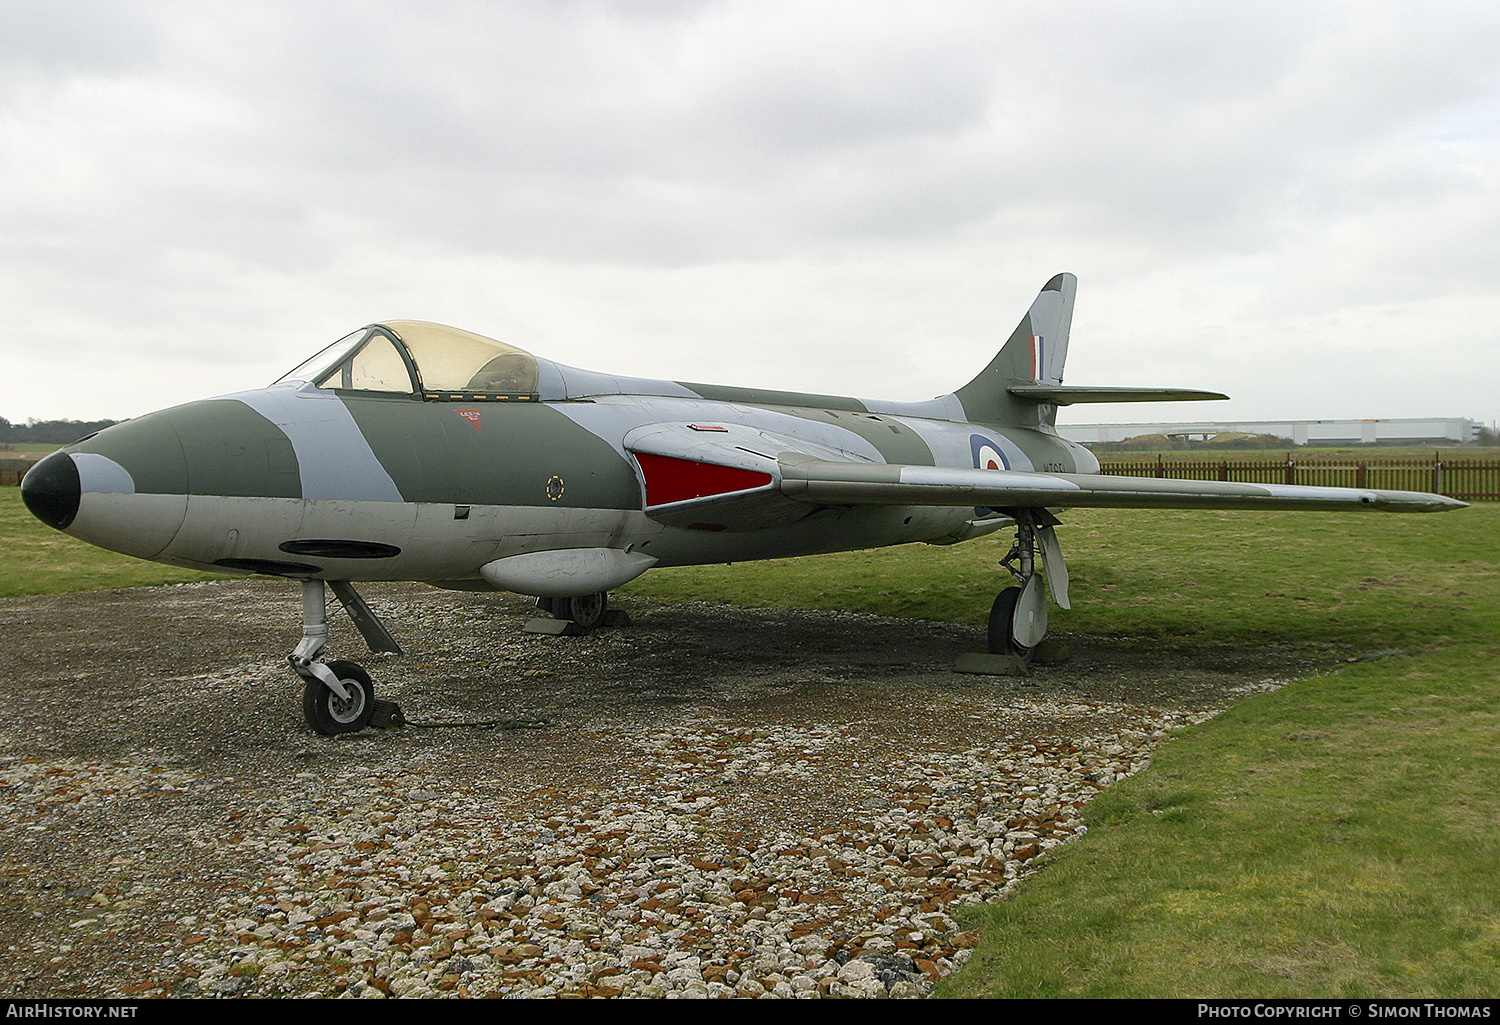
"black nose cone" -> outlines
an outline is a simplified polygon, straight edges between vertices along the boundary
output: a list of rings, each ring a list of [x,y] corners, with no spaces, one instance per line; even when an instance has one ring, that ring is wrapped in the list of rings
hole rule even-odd
[[[61,531],[70,525],[78,512],[81,493],[80,479],[77,467],[70,455],[60,451],[55,452],[36,463],[24,477],[21,486],[23,500],[33,515],[43,522]]]

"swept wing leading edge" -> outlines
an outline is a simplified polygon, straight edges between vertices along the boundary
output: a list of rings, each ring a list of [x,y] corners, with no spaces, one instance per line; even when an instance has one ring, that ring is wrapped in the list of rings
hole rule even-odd
[[[797,500],[819,504],[848,504],[978,506],[998,509],[1048,507],[1281,509],[1334,510],[1361,508],[1399,512],[1430,512],[1464,507],[1466,503],[1435,494],[1385,490],[1126,477],[1120,476],[837,462],[784,455],[779,460],[782,494]]]
[[[832,450],[818,451],[806,442],[739,425],[663,423],[637,429],[626,437],[626,448],[640,461],[647,483],[646,513],[673,525],[698,525],[705,510],[714,509],[714,521],[728,529],[745,530],[785,524],[809,514],[809,506],[888,505],[982,507],[997,509],[1102,507],[1107,508],[1321,510],[1365,509],[1400,512],[1431,512],[1465,507],[1465,503],[1434,494],[1385,490],[1168,479],[883,463],[854,460]]]

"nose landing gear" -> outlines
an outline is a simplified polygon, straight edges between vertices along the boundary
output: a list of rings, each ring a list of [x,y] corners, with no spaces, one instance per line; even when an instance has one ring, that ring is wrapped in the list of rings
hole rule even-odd
[[[318,733],[329,736],[360,731],[369,725],[377,704],[372,680],[362,667],[351,661],[324,662],[321,657],[329,636],[326,602],[325,581],[306,580],[302,582],[303,639],[289,657],[291,668],[304,680],[303,709],[307,724]],[[331,581],[334,592],[373,652],[401,653],[401,649],[383,625],[347,581]]]

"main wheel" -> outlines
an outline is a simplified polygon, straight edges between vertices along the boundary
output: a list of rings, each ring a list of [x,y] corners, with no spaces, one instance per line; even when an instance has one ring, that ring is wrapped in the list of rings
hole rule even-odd
[[[607,592],[599,592],[590,595],[568,598],[554,599],[553,614],[571,620],[583,630],[590,630],[602,624],[607,611],[608,599]]]
[[[1025,661],[1030,657],[1032,649],[1021,646],[1014,639],[1014,621],[1016,610],[1022,591],[1018,586],[1003,589],[994,601],[988,619],[988,649],[991,654],[1011,654]]]
[[[375,702],[373,685],[367,673],[356,663],[345,661],[334,661],[326,664],[350,694],[348,699],[341,698],[332,690],[316,679],[309,679],[304,687],[303,703],[304,715],[310,727],[320,734],[331,736],[363,730],[370,722]]]

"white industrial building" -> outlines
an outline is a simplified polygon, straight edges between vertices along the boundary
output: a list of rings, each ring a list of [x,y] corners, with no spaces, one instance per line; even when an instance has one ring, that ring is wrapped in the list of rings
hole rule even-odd
[[[1206,440],[1220,433],[1257,434],[1288,438],[1297,445],[1333,446],[1371,444],[1462,444],[1477,440],[1482,427],[1480,423],[1463,418],[1417,419],[1305,420],[1246,422],[1142,423],[1118,424],[1058,424],[1057,430],[1065,439],[1086,444],[1117,442],[1145,435],[1160,435],[1187,440]]]

